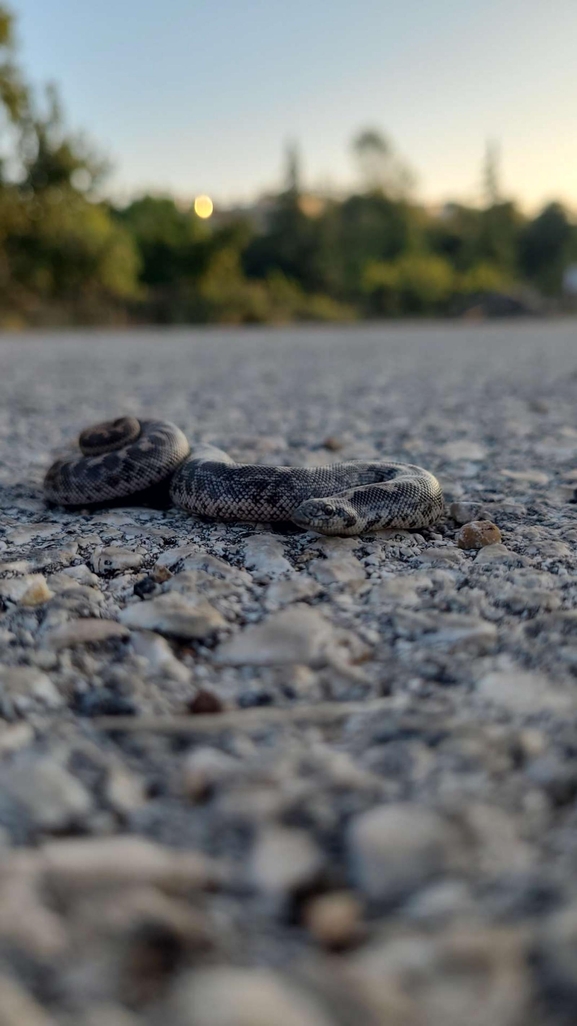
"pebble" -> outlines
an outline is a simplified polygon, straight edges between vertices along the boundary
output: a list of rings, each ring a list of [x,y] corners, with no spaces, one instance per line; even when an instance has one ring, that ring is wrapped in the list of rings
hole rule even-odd
[[[314,997],[299,990],[293,981],[282,977],[279,973],[267,968],[240,969],[227,966],[216,966],[195,970],[182,978],[177,987],[173,1000],[173,1026],[337,1026]]]
[[[445,458],[452,461],[465,460],[484,460],[487,455],[486,447],[479,443],[472,440],[463,439],[449,442],[442,446],[441,451]]]
[[[465,524],[458,533],[457,542],[459,548],[466,549],[478,549],[501,542],[501,533],[497,525],[487,520],[479,520]]]
[[[35,667],[20,666],[10,667],[0,665],[0,694],[5,716],[7,702],[19,712],[24,713],[37,703],[41,707],[51,710],[60,709],[64,704],[64,700],[48,675]]]
[[[503,544],[497,542],[488,544],[481,548],[478,552],[475,561],[476,565],[495,564],[503,563],[501,564],[517,565],[523,562],[522,557],[511,551]]]
[[[199,715],[216,714],[222,712],[224,708],[222,702],[215,693],[205,689],[200,689],[189,704],[189,712],[194,715]]]
[[[139,603],[130,605],[121,611],[119,618],[121,624],[132,629],[139,630],[157,631],[162,634],[190,640],[208,638],[227,625],[221,614],[209,602],[202,600],[194,603],[175,592]]]
[[[446,614],[438,618],[435,630],[424,634],[420,640],[423,646],[441,648],[449,652],[466,650],[481,653],[489,651],[494,647],[498,633],[495,625],[478,617],[462,614]]]
[[[456,548],[449,548],[438,546],[431,546],[419,553],[418,559],[419,563],[426,564],[439,563],[451,566],[460,566],[464,561],[464,555]]]
[[[80,564],[64,568],[61,573],[81,585],[92,586],[99,586],[99,577],[90,570],[86,564]]]
[[[127,627],[112,620],[86,618],[77,620],[50,631],[45,638],[45,643],[50,647],[57,650],[85,644],[106,642],[111,640],[127,638],[129,634]]]
[[[518,481],[525,484],[547,485],[549,482],[549,475],[543,472],[534,469],[519,471],[503,469],[500,472],[502,476],[514,481]]]
[[[58,1026],[57,1021],[50,1015],[18,984],[14,978],[6,975],[0,975],[0,1026]]]
[[[22,760],[7,767],[1,775],[2,792],[14,799],[25,809],[33,824],[37,829],[49,832],[61,831],[82,823],[92,808],[92,798],[83,785],[55,760],[49,757],[34,759],[26,758],[23,752]]]
[[[292,565],[285,557],[283,544],[276,538],[270,535],[255,535],[246,542],[244,552],[244,562],[246,567],[253,572],[254,580],[265,581],[270,580],[294,571]]]
[[[246,585],[251,584],[251,576],[245,571],[231,565],[224,560],[205,552],[199,552],[197,551],[186,556],[183,561],[183,570],[200,570],[218,579],[231,581],[239,585]]]
[[[358,897],[351,891],[338,891],[317,896],[306,905],[303,915],[304,922],[313,938],[326,949],[339,951],[358,943],[362,937],[362,922],[363,906]]]
[[[108,716],[134,716],[137,710],[134,702],[129,698],[105,687],[97,687],[76,696],[75,707],[78,715],[87,717]]]
[[[464,525],[474,521],[477,521],[490,518],[484,516],[485,510],[481,504],[468,502],[452,502],[449,506],[449,513],[452,519],[459,525]]]
[[[466,825],[467,832],[474,840],[478,848],[477,855],[478,864],[481,872],[490,876],[529,871],[535,855],[529,846],[521,839],[516,817],[494,805],[483,802],[469,802],[463,810],[463,820]]]
[[[97,1004],[91,1004],[87,1009],[79,1026],[141,1026],[142,1020],[137,1018],[126,1010],[117,1005],[99,1003]]]
[[[444,820],[431,810],[413,804],[399,803],[374,808],[353,819],[348,832],[348,850],[355,881],[361,890],[370,898],[381,901],[395,900],[418,887],[445,869],[449,860],[451,834]]]
[[[240,773],[241,765],[239,760],[218,749],[206,746],[202,746],[195,749],[184,758],[182,769],[182,785],[184,793],[189,797],[195,800],[203,799],[207,796],[212,788],[226,780],[231,780]]]
[[[308,566],[309,573],[323,584],[329,584],[350,583],[365,580],[366,572],[361,562],[352,553],[341,556],[334,556],[324,559],[313,560]]]
[[[61,525],[57,523],[50,524],[44,523],[23,525],[7,532],[6,537],[14,546],[22,546],[38,538],[48,538],[60,533],[61,529]]]
[[[410,1026],[423,1023],[427,1026],[463,1026],[466,1022],[478,1026],[517,1026],[522,1023],[540,1025],[542,1017],[527,1018],[531,992],[527,967],[528,957],[526,939],[522,931],[510,926],[488,927],[474,920],[436,932],[406,931],[392,940],[379,941],[347,960],[356,984],[370,1004],[376,1023]]]
[[[163,637],[151,631],[134,631],[131,635],[131,649],[146,662],[147,670],[152,673],[161,673],[172,679],[183,682],[189,682],[191,674],[190,670],[175,657],[169,645]]]
[[[230,640],[220,645],[215,654],[216,663],[233,666],[254,665],[264,666],[296,663],[307,665],[313,665],[321,660],[333,636],[332,627],[318,611],[299,604],[288,609],[272,614],[263,622],[246,628]]]
[[[574,711],[577,707],[572,695],[558,688],[553,681],[539,673],[520,670],[498,671],[488,674],[477,681],[476,692],[481,698],[502,706],[513,712],[527,714],[549,711],[560,713]]]
[[[278,826],[266,826],[257,837],[252,853],[249,866],[249,878],[255,887],[270,897],[285,900],[292,893],[311,883],[318,875],[323,864],[323,855],[308,833],[303,830]]]
[[[144,558],[143,554],[114,546],[98,548],[94,551],[92,558],[92,563],[95,573],[100,574],[105,574],[112,571],[138,570],[142,565]]]
[[[315,598],[322,592],[321,586],[311,577],[306,574],[300,574],[290,579],[271,583],[267,589],[264,599],[264,606],[267,611],[275,611],[292,603]]]
[[[41,574],[26,575],[0,581],[0,596],[11,601],[26,606],[34,606],[43,604],[53,598],[53,593],[48,586],[46,578]]]
[[[189,889],[205,888],[215,883],[217,875],[207,860],[198,853],[177,851],[136,836],[99,837],[47,842],[41,850],[41,865],[47,879],[60,888],[83,888],[87,887],[152,885],[171,893],[185,893]]]

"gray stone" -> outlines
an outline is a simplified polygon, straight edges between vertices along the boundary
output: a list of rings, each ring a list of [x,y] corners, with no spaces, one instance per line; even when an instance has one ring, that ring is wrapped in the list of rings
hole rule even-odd
[[[21,986],[13,977],[2,975],[0,979],[0,1020],[1,1026],[57,1026],[57,1021],[36,1002]]]
[[[349,828],[348,841],[350,859],[358,886],[371,898],[379,900],[391,900],[411,891],[444,870],[448,863],[452,838],[449,827],[439,815],[425,808],[416,805],[400,803],[377,807],[354,818]]]
[[[306,574],[300,574],[289,579],[272,583],[267,589],[264,601],[265,608],[269,611],[275,611],[287,605],[316,597],[321,593],[322,588],[315,580]]]
[[[494,646],[497,639],[497,629],[494,624],[480,618],[463,614],[447,614],[438,618],[437,629],[422,636],[420,642],[423,646],[439,648],[449,651],[455,651],[466,650],[481,653],[491,650]]]
[[[37,828],[48,832],[63,830],[84,820],[92,808],[92,800],[90,795],[80,782],[55,760],[49,757],[38,759],[25,759],[5,770],[2,781],[2,790],[22,805]]]
[[[240,760],[218,749],[205,746],[195,748],[184,758],[182,769],[182,786],[185,794],[195,800],[204,798],[214,786],[238,776],[242,768]]]
[[[244,551],[245,555],[244,561],[247,568],[252,571],[255,579],[264,581],[273,579],[294,572],[292,565],[284,556],[284,546],[278,539],[270,535],[255,535],[246,542]]]
[[[3,703],[7,701],[22,713],[37,703],[42,707],[53,710],[60,708],[64,705],[64,700],[48,675],[37,668],[24,666],[10,667],[0,665],[0,692]]]
[[[118,836],[114,837],[72,839],[64,841],[51,841],[43,846],[41,854],[43,871],[50,882],[60,888],[82,890],[89,887],[151,885],[176,893],[198,888],[211,887],[218,879],[218,872],[199,852],[174,850],[136,836]]]
[[[45,603],[53,596],[53,592],[49,588],[45,578],[42,574],[25,575],[0,581],[0,597],[25,606],[33,606]]]
[[[129,633],[127,627],[112,620],[85,618],[66,624],[51,631],[45,636],[45,644],[57,650],[84,644],[105,642],[115,639],[122,639],[127,637]]]
[[[286,899],[291,893],[307,884],[311,883],[318,874],[323,864],[322,853],[306,831],[298,829],[279,826],[268,826],[263,829],[257,838],[251,857],[249,869],[249,879],[261,891],[273,898]]]
[[[111,571],[115,571],[138,570],[142,565],[144,557],[141,553],[137,553],[120,547],[112,546],[101,548],[95,550],[92,557],[92,563],[94,571],[98,574],[104,574]]]
[[[314,665],[322,661],[333,636],[333,629],[321,614],[313,609],[300,604],[272,615],[261,623],[248,627],[218,648],[215,657],[218,663],[231,665],[273,665],[293,663]]]
[[[175,657],[169,645],[164,638],[152,631],[134,631],[131,636],[131,646],[136,655],[145,660],[147,672],[151,674],[160,674],[165,675],[176,681],[186,682],[190,680],[191,674],[189,669]]]
[[[334,1026],[333,1020],[324,1010],[317,999],[300,991],[293,982],[270,969],[262,968],[242,969],[220,966],[196,970],[184,976],[177,986],[172,1005],[174,1026]]]
[[[201,570],[219,579],[235,581],[238,585],[246,585],[251,583],[251,576],[245,571],[231,565],[224,560],[204,552],[195,552],[188,555],[184,558],[183,566],[184,570]]]
[[[574,711],[577,707],[573,696],[557,687],[553,682],[543,675],[518,669],[507,671],[498,671],[490,673],[480,679],[476,685],[476,692],[481,698],[503,706],[512,712],[523,714],[537,713],[547,711],[561,713]]]
[[[97,586],[99,583],[99,577],[91,571],[86,564],[80,564],[64,568],[61,573],[82,585],[91,586]]]
[[[212,635],[225,626],[226,622],[220,613],[206,601],[191,602],[178,593],[169,593],[147,601],[133,604],[122,610],[119,617],[121,624],[132,629],[156,631],[166,635],[188,639],[202,639]]]
[[[499,564],[500,563],[512,565],[517,565],[523,562],[522,557],[511,551],[503,543],[496,543],[484,547],[479,550],[475,558],[475,565]]]
[[[348,554],[331,556],[325,559],[315,559],[308,566],[308,571],[323,584],[348,583],[364,580],[366,576],[366,572],[361,562],[353,554]]]
[[[480,443],[473,440],[463,439],[446,443],[442,448],[442,454],[448,459],[452,461],[461,460],[481,460],[485,459],[487,452],[486,447]]]

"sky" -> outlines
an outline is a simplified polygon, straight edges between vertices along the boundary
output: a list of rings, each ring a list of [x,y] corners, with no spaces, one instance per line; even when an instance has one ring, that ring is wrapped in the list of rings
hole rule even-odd
[[[205,192],[221,203],[245,202],[282,182],[285,145],[294,140],[300,148],[304,184],[310,188],[349,189],[357,179],[350,139],[367,126],[384,132],[417,173],[419,197],[430,204],[450,199],[473,201],[480,199],[483,155],[488,139],[500,144],[502,193],[517,198],[528,211],[554,198],[577,208],[577,0],[95,0],[12,0],[22,62],[33,83],[57,82],[71,127],[85,130],[114,165],[107,190],[121,200],[148,190],[173,192],[184,200]]]

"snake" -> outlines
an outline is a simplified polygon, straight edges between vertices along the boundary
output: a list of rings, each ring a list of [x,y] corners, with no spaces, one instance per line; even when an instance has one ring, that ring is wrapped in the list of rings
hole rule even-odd
[[[353,460],[318,466],[294,467],[237,463],[224,451],[205,442],[191,449],[185,434],[175,425],[167,421],[122,417],[87,428],[79,436],[77,449],[58,458],[47,471],[43,486],[47,501],[66,506],[92,505],[135,496],[155,486],[167,486],[173,504],[193,515],[219,520],[258,522],[291,521],[300,528],[326,535],[352,536],[383,529],[417,529],[434,525],[444,513],[444,501],[441,486],[433,474],[418,465],[384,460]]]

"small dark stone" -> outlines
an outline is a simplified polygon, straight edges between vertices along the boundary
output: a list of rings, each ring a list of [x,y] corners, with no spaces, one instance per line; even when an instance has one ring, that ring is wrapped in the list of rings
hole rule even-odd
[[[151,576],[147,576],[134,585],[134,594],[142,598],[150,594],[156,590],[157,586],[156,582]]]
[[[329,451],[340,451],[343,447],[343,442],[338,438],[334,436],[328,436],[323,442],[323,447]]]
[[[189,704],[188,708],[190,713],[194,715],[213,714],[222,712],[223,708],[222,702],[213,692],[206,690],[200,690]]]
[[[273,702],[273,697],[271,693],[262,689],[243,693],[238,698],[238,705],[242,708],[246,708],[271,705]]]
[[[77,696],[75,702],[75,711],[81,716],[91,717],[100,716],[114,716],[135,715],[137,710],[134,702],[125,696],[119,695],[107,688],[97,688]]]

